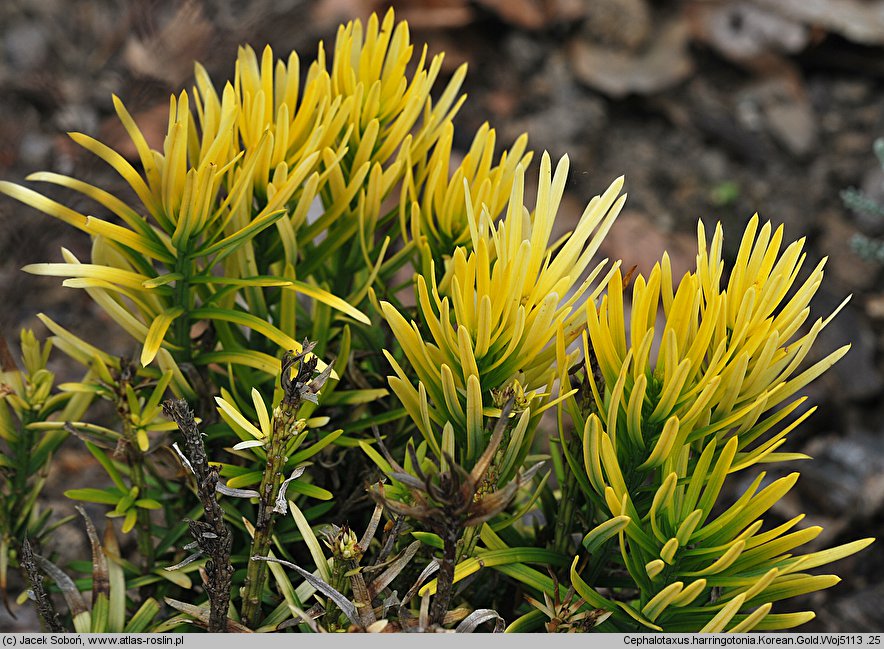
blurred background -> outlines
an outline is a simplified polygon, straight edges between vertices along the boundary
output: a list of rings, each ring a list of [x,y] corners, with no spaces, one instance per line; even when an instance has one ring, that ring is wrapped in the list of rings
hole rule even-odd
[[[468,99],[457,118],[456,145],[465,151],[479,125],[489,120],[505,147],[524,131],[533,150],[571,156],[571,173],[561,228],[578,217],[587,199],[625,172],[629,202],[607,240],[604,253],[646,273],[667,249],[677,276],[694,267],[697,221],[724,223],[726,257],[733,259],[745,223],[753,213],[786,227],[786,240],[807,237],[807,269],[828,255],[826,278],[816,300],[814,318],[826,315],[849,293],[854,299],[816,342],[820,355],[852,342],[850,354],[806,391],[817,413],[790,436],[789,449],[815,457],[799,466],[803,478],[771,514],[778,521],[806,511],[805,524],[825,527],[812,550],[880,533],[884,503],[884,287],[881,283],[884,245],[884,172],[872,144],[884,134],[884,0],[404,0],[392,3],[373,0],[0,0],[0,178],[21,182],[30,171],[49,170],[74,175],[111,191],[122,189],[120,178],[64,135],[68,130],[89,133],[130,157],[136,154],[114,114],[110,93],[121,96],[153,146],[160,149],[166,126],[169,94],[191,86],[194,60],[202,61],[217,82],[231,77],[238,44],[272,45],[278,58],[296,48],[303,63],[314,57],[319,39],[331,44],[337,24],[394,6],[398,17],[410,21],[413,41],[446,53],[444,76],[466,61]],[[116,332],[82,292],[61,288],[59,279],[30,277],[19,270],[25,263],[60,260],[60,245],[88,257],[87,236],[4,197],[0,199],[0,334],[14,344],[23,325],[46,334],[34,316],[40,310],[86,338],[100,339],[120,354],[134,354],[130,340]],[[819,616],[804,631],[880,631],[884,626],[884,556],[878,544],[833,566],[844,582],[787,608],[812,608]],[[70,440],[60,451],[47,493],[60,514],[72,511],[60,491],[87,484],[98,475],[78,440]],[[85,535],[74,524],[61,529],[57,541],[74,558],[86,557]],[[25,608],[16,622],[0,610],[0,628],[37,628]],[[842,200],[842,191],[854,187],[864,192],[864,199]],[[55,196],[76,207],[80,197],[60,190]],[[63,381],[75,375],[62,361],[56,369]]]

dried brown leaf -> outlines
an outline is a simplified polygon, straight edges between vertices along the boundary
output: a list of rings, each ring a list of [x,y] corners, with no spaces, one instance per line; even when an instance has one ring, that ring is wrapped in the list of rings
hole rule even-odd
[[[95,527],[92,520],[82,506],[77,505],[75,508],[81,515],[85,522],[87,533],[91,547],[93,559],[93,573],[92,604],[95,605],[98,595],[103,594],[109,597],[110,593],[109,571],[108,570],[107,560]]]
[[[372,599],[375,597],[401,573],[418,551],[421,545],[421,541],[414,541],[395,559],[391,562],[387,569],[382,573],[370,584],[369,589]]]
[[[201,627],[207,627],[210,620],[210,611],[207,607],[201,606],[197,606],[167,597],[163,599],[168,605],[196,619]],[[229,618],[227,620],[227,632],[236,633],[251,633],[254,632],[247,627]]]
[[[495,621],[493,633],[499,633],[503,632],[505,622],[501,616],[495,611],[490,609],[477,609],[465,618],[463,620],[456,629],[457,633],[473,633],[477,627],[485,622],[493,620]]]

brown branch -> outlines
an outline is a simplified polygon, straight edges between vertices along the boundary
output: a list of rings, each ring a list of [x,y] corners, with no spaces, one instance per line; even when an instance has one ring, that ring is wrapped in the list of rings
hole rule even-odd
[[[230,560],[232,537],[229,529],[223,520],[223,511],[216,498],[216,490],[219,477],[217,468],[209,465],[202,436],[195,422],[193,413],[184,400],[168,400],[163,405],[164,414],[177,424],[185,439],[185,452],[196,479],[197,493],[204,508],[204,521],[188,521],[191,533],[201,553],[209,557],[205,567],[207,578],[205,586],[210,602],[210,615],[207,629],[211,633],[219,633],[228,631],[227,621],[233,570]]]
[[[443,556],[438,574],[436,594],[432,601],[430,613],[430,622],[438,625],[442,624],[448,611],[452,593],[456,560],[456,548],[460,533],[459,527],[448,518],[443,539]]]
[[[67,631],[62,624],[51,600],[44,587],[42,575],[39,570],[29,541],[26,536],[22,543],[20,564],[25,571],[33,594],[36,610],[49,632],[56,633],[63,633]]]

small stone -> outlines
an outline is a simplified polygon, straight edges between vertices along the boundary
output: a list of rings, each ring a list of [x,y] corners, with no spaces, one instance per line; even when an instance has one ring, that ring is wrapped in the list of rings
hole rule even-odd
[[[599,45],[589,37],[575,39],[568,50],[575,76],[584,84],[613,98],[623,98],[631,94],[646,95],[658,93],[680,84],[690,76],[694,68],[693,61],[689,51],[689,34],[687,24],[680,21],[672,21],[662,25],[654,36],[637,51],[629,51],[611,46]]]
[[[45,32],[41,25],[35,22],[23,21],[12,26],[5,31],[2,38],[3,46],[11,68],[19,72],[32,70],[41,65],[47,55],[47,40]]]
[[[514,31],[505,39],[504,48],[508,63],[513,65],[514,69],[524,72],[532,73],[540,67],[548,54],[548,50],[540,41],[522,32]]]
[[[583,30],[590,42],[630,50],[635,50],[643,45],[652,34],[654,23],[649,7],[645,0],[594,0],[585,3],[587,15]]]
[[[737,94],[737,116],[741,124],[749,130],[766,131],[781,147],[794,156],[800,158],[807,156],[815,149],[818,143],[818,130],[817,117],[811,104],[808,93],[801,82],[789,75],[775,75],[747,85]]]
[[[866,298],[865,306],[867,315],[874,320],[884,320],[884,293],[872,294]]]
[[[99,123],[97,113],[94,107],[86,104],[73,103],[69,103],[62,108],[55,116],[55,121],[56,125],[60,131],[74,131],[88,133],[92,133],[96,132]]]
[[[30,131],[23,134],[19,147],[19,152],[22,162],[27,165],[33,167],[40,167],[45,165],[49,158],[53,145],[52,138],[35,131]]]
[[[713,47],[730,60],[737,62],[747,61],[773,53],[797,53],[805,47],[810,37],[810,30],[805,26],[788,19],[774,12],[760,8],[748,2],[732,1],[732,2],[699,6],[695,10],[695,31],[702,40]]]
[[[838,34],[850,41],[865,45],[884,45],[884,4],[879,0],[867,0],[863,1],[851,0],[754,0],[756,5],[767,7],[783,16]]]
[[[816,119],[808,102],[785,102],[769,106],[766,111],[766,115],[771,133],[784,148],[796,157],[802,157],[807,155],[815,149],[817,142],[817,132]]]

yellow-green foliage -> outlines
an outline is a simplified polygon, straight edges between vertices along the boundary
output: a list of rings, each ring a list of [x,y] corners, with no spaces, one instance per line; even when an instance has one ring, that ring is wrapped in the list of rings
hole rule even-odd
[[[832,575],[812,576],[803,572],[853,553],[870,542],[860,541],[826,551],[794,556],[794,549],[819,535],[819,526],[793,531],[803,515],[763,532],[761,517],[796,484],[797,472],[762,485],[766,474],[761,471],[737,502],[714,517],[713,510],[728,475],[760,464],[806,459],[805,455],[778,451],[787,441],[785,436],[813,412],[813,408],[788,422],[805,398],[789,398],[847,353],[847,345],[802,371],[797,371],[818,333],[834,316],[816,320],[805,335],[797,334],[810,314],[808,304],[822,281],[821,262],[801,285],[791,290],[804,260],[802,240],[782,249],[783,227],[759,226],[757,215],[750,220],[726,285],[722,287],[722,229],[718,225],[709,247],[701,222],[696,273],[687,273],[675,287],[667,256],[647,277],[634,280],[628,328],[625,321],[622,278],[616,273],[599,305],[587,303],[586,360],[593,403],[582,412],[572,401],[570,410],[582,433],[584,483],[588,497],[596,503],[593,528],[582,541],[595,564],[604,548],[615,551],[639,588],[638,598],[615,606],[647,628],[672,631],[710,631],[791,628],[813,617],[811,613],[769,614],[774,601],[831,586],[839,580]],[[572,570],[577,591],[601,607],[601,602]],[[663,329],[657,358],[650,352],[658,330]],[[718,588],[717,600],[708,599],[710,588]],[[595,380],[592,365],[597,364],[600,383]],[[663,318],[662,328],[655,327],[658,314]]]
[[[730,474],[806,458],[788,450],[786,435],[808,417],[798,393],[846,353],[847,345],[806,367],[811,346],[834,313],[809,325],[809,302],[823,279],[822,263],[799,285],[803,240],[785,246],[783,228],[750,219],[735,262],[724,261],[720,225],[708,243],[700,222],[696,271],[674,279],[667,256],[628,288],[618,262],[595,258],[626,199],[622,176],[590,201],[570,232],[553,239],[570,163],[542,154],[535,172],[524,134],[500,152],[494,128],[483,124],[459,165],[451,159],[464,66],[440,85],[442,58],[414,48],[406,25],[388,14],[342,25],[328,54],[321,44],[313,62],[240,47],[233,80],[218,88],[199,64],[193,88],[170,98],[168,127],[161,150],[153,150],[119,98],[112,104],[137,152],[137,164],[87,134],[71,133],[75,142],[107,163],[128,185],[126,199],[73,177],[43,171],[28,178],[74,190],[92,202],[81,212],[21,185],[0,181],[0,191],[87,233],[93,246],[88,261],[62,249],[63,263],[32,263],[24,269],[81,289],[139,346],[138,363],[121,360],[96,343],[101,331],[74,333],[42,314],[55,346],[87,369],[83,380],[56,386],[46,366],[49,347],[23,333],[24,372],[5,371],[0,391],[0,436],[5,444],[1,578],[26,532],[45,535],[48,515],[35,515],[43,472],[66,430],[81,436],[114,485],[68,491],[74,499],[107,505],[137,537],[139,560],[114,562],[112,585],[89,610],[71,611],[78,629],[119,629],[132,612],[141,630],[160,612],[160,598],[185,615],[164,619],[154,630],[173,630],[185,621],[222,625],[228,601],[242,612],[229,628],[319,627],[301,614],[314,594],[323,601],[322,625],[330,629],[387,625],[389,584],[413,560],[424,564],[441,549],[439,577],[414,586],[395,615],[399,628],[429,629],[467,616],[449,608],[452,583],[478,572],[483,584],[514,583],[529,597],[509,609],[511,629],[571,630],[743,631],[794,627],[813,614],[775,612],[778,600],[833,586],[837,577],[806,572],[865,548],[870,539],[803,555],[797,548],[819,535],[819,527],[800,528],[800,516],[776,527],[761,519],[796,482],[797,472],[767,482],[762,471],[734,503],[721,496]],[[176,427],[159,414],[167,392],[190,401],[206,432],[204,452],[220,469],[225,521],[235,528],[232,595],[210,614],[187,575],[201,558],[178,550],[187,519],[203,516],[193,494],[214,505],[214,487],[167,479],[169,458],[181,457],[181,475],[197,474],[167,433]],[[371,521],[361,544],[347,527],[334,527],[333,558],[326,558],[313,527],[336,519],[338,501]],[[148,585],[159,590],[140,613],[129,610],[120,592]],[[395,534],[410,517],[413,534],[371,545],[384,511]],[[502,602],[486,585],[463,593],[466,607],[481,608]],[[88,408],[96,395],[114,404],[115,424],[95,423]],[[361,496],[377,475],[365,456],[388,478],[369,490],[380,506],[370,516]],[[117,542],[111,534],[93,557],[97,572]],[[526,173],[539,177],[534,205],[525,204]],[[435,598],[430,619],[411,602],[416,595]],[[544,567],[573,588],[564,599]],[[190,525],[201,550],[210,546],[196,522]],[[293,566],[305,580],[295,587],[282,566]],[[465,629],[493,617],[467,617]],[[312,560],[313,573],[294,564]]]
[[[524,420],[543,411],[532,392],[551,388],[556,376],[556,346],[550,344],[559,329],[567,344],[579,334],[580,310],[574,306],[582,298],[595,299],[603,283],[593,284],[608,268],[607,260],[596,264],[584,280],[583,275],[626,198],[618,196],[624,180],[618,178],[604,195],[593,198],[567,241],[551,242],[552,227],[567,177],[568,159],[563,157],[553,177],[549,155],[543,154],[537,201],[533,214],[523,205],[524,168],[517,166],[505,217],[497,224],[484,205],[478,214],[466,203],[471,248],[455,247],[441,290],[433,272],[415,277],[421,323],[431,332],[431,341],[425,343],[417,323],[409,324],[391,304],[381,304],[385,316],[419,380],[417,391],[400,365],[388,354],[397,375],[389,383],[434,451],[440,453],[436,427],[452,424],[461,457],[472,462],[482,452],[485,407],[491,416],[498,416],[500,403],[494,404],[494,394],[515,385],[523,395],[518,406]],[[530,449],[533,426],[524,446]]]

